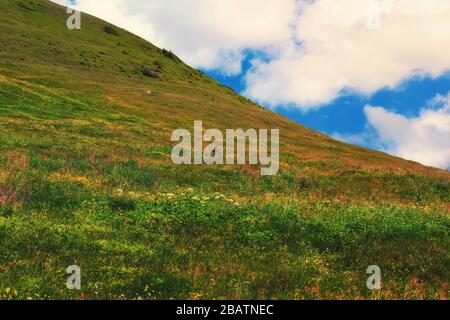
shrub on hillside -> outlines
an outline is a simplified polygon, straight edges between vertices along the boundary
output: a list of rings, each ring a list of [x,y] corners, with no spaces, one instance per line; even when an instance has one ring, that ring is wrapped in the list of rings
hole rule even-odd
[[[151,78],[159,78],[160,76],[160,74],[158,72],[151,70],[150,69],[146,67],[142,67],[141,69],[141,73],[145,76]]]
[[[117,30],[113,27],[108,25],[106,25],[103,30],[105,32],[109,34],[116,35],[114,36],[119,36],[119,34]]]
[[[158,70],[162,70],[163,68],[163,66],[161,62],[157,60],[156,59],[153,63],[156,67]]]
[[[163,55],[172,60],[178,63],[179,62],[181,61],[172,51],[164,49],[162,49],[161,52]]]

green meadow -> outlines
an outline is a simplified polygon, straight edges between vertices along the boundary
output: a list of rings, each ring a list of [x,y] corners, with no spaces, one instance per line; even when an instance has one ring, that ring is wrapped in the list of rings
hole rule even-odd
[[[44,0],[0,0],[0,214],[0,299],[448,299],[450,290],[450,176],[448,172],[336,141],[262,108],[183,63],[174,53],[158,48],[126,31],[90,16],[82,14],[82,29],[71,31],[66,28],[67,13],[64,8]],[[170,158],[174,143],[170,141],[171,132],[177,128],[193,129],[194,120],[202,120],[205,128],[253,128],[280,129],[280,172],[277,176],[262,177],[258,166],[173,165]],[[376,264],[382,269],[382,289],[371,291],[366,287],[366,268]],[[82,290],[68,290],[66,268],[77,264],[81,269]]]

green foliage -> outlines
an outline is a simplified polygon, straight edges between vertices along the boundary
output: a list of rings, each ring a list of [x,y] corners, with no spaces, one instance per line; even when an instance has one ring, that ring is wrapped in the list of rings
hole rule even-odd
[[[146,67],[142,67],[141,71],[144,76],[151,78],[159,78],[160,76],[161,75],[157,72],[151,70]]]
[[[132,199],[123,197],[119,197],[115,196],[116,197],[110,197],[109,202],[110,202],[110,206],[113,211],[128,211],[135,210],[136,208],[136,202]]]
[[[79,205],[91,192],[81,184],[74,183],[63,181],[49,181],[40,177],[34,177],[27,181],[28,185],[22,191],[21,197],[30,209],[43,209],[47,208],[63,210],[70,210]]]
[[[103,31],[107,33],[115,36],[119,36],[119,34],[115,27],[108,25],[106,25],[103,29]]]
[[[61,215],[31,216],[26,221],[20,217],[26,212],[18,213],[0,223],[1,251],[3,257],[25,258],[28,251],[40,250],[52,254],[52,263],[44,263],[46,255],[41,256],[33,269],[18,265],[12,267],[12,274],[25,275],[14,279],[14,286],[20,298],[31,296],[55,299],[71,297],[70,292],[64,289],[61,270],[74,259],[82,268],[84,277],[82,294],[92,298],[117,298],[186,299],[195,294],[204,298],[237,297],[248,299],[263,298],[340,298],[339,291],[345,289],[347,298],[363,297],[368,293],[364,287],[365,270],[369,264],[379,264],[385,271],[384,282],[395,281],[392,294],[400,296],[406,292],[410,275],[414,274],[427,283],[430,297],[448,277],[448,255],[441,254],[449,249],[450,218],[440,211],[425,212],[404,207],[343,205],[339,203],[305,202],[286,205],[276,201],[261,205],[257,204],[243,205],[220,193],[204,194],[181,190],[173,194],[150,194],[121,191],[112,196],[87,197],[74,211],[85,212],[78,223],[72,216],[61,225]],[[416,259],[413,264],[394,257],[415,255]],[[48,277],[53,280],[34,286],[32,279],[42,279]],[[307,287],[321,288],[312,295]],[[434,278],[426,278],[431,271]],[[3,282],[4,277],[0,277],[0,289]]]
[[[109,166],[107,170],[110,184],[117,187],[151,187],[154,182],[153,172],[152,168],[147,166],[139,167],[136,161],[132,160],[122,162]]]
[[[178,62],[182,62],[181,61],[172,51],[164,49],[162,49],[161,52],[163,55],[172,60],[178,63]]]
[[[66,9],[48,1],[0,0],[0,117],[0,299],[162,299],[362,299],[436,299],[448,296],[450,182],[448,173],[428,168],[376,152],[343,144],[293,123],[256,105],[183,63],[174,53],[156,47],[140,38],[88,15],[82,15],[82,29],[73,32],[66,29]],[[260,177],[259,166],[174,166],[169,159],[173,147],[169,134],[176,128],[191,128],[196,119],[204,120],[205,128],[281,128],[281,171],[276,177]],[[375,295],[365,288],[367,266],[377,264],[383,269],[384,289]],[[67,291],[65,269],[74,263],[82,268],[82,291]]]
[[[9,217],[13,215],[14,211],[14,209],[12,205],[10,204],[2,204],[4,205],[0,205],[0,216],[7,217]]]

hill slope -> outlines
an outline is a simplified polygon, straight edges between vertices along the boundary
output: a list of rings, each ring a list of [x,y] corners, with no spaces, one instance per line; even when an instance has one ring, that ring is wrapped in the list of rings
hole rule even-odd
[[[448,249],[450,176],[447,172],[333,140],[256,105],[183,63],[174,54],[158,48],[126,31],[87,15],[82,15],[82,30],[67,30],[65,8],[43,0],[0,0],[0,149],[0,290],[15,288],[18,297],[47,298],[137,298],[358,298],[372,295],[364,287],[366,266],[379,263],[386,270],[387,288],[378,295],[388,298],[445,297],[448,293]],[[171,163],[171,132],[178,128],[192,129],[194,120],[203,120],[205,128],[254,128],[281,129],[281,172],[275,177],[261,177],[255,166],[176,166]],[[71,264],[81,265],[85,285],[79,293],[65,289],[64,269]]]

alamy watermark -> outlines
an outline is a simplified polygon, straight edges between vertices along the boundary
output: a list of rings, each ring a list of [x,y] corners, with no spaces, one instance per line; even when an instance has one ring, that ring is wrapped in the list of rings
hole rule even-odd
[[[66,272],[68,276],[66,284],[66,287],[70,290],[80,290],[81,288],[81,268],[76,265],[70,265],[66,270]]]
[[[66,23],[66,25],[69,30],[80,30],[81,28],[81,12],[71,8],[67,8],[67,14],[70,15],[67,20]]]
[[[382,15],[382,8],[380,4],[379,3],[375,3],[368,7],[367,12],[367,16],[366,25],[368,29],[373,30],[379,30],[381,29]]]
[[[225,164],[230,165],[237,164],[242,165],[246,164],[255,165],[259,164],[261,167],[260,171],[262,176],[275,175],[279,172],[279,129],[274,129],[270,130],[270,155],[268,150],[269,140],[269,130],[265,129],[246,129],[227,129],[224,134],[218,129],[209,129],[204,132],[202,121],[195,121],[193,135],[187,129],[178,129],[173,132],[171,138],[172,142],[180,142],[173,148],[171,157],[174,164],[192,164],[221,165]],[[204,148],[204,142],[208,143]]]
[[[371,275],[367,280],[367,288],[370,290],[380,290],[381,288],[381,269],[378,265],[373,265],[368,267],[366,273]]]

